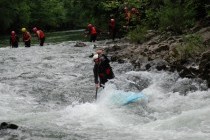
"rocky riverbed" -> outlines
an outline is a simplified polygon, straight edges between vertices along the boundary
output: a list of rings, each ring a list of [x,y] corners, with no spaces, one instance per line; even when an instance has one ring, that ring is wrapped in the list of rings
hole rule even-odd
[[[128,39],[121,39],[114,42],[107,42],[105,49],[106,53],[111,56],[111,61],[116,61],[120,63],[128,62],[132,63],[136,70],[151,70],[153,69],[171,71],[177,71],[181,77],[194,78],[198,79],[202,79],[206,81],[210,88],[210,26],[196,26],[189,31],[184,35],[174,35],[169,32],[160,34],[155,31],[148,31],[148,34],[146,35],[147,41],[141,44],[136,44],[130,43]],[[186,42],[186,37],[192,38]]]

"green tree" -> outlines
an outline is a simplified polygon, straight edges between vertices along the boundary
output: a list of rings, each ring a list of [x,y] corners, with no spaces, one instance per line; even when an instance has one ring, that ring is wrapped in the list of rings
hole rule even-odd
[[[65,21],[66,11],[64,8],[64,5],[62,1],[58,0],[44,0],[46,1],[41,0],[38,0],[31,2],[30,7],[31,5],[31,17],[30,24],[33,25],[46,28],[47,29],[53,28],[57,28]]]
[[[28,1],[26,0],[1,0],[0,3],[0,17],[1,27],[1,32],[4,32],[8,29],[14,29],[21,26],[23,24],[28,24],[30,20],[30,10],[29,12],[30,7],[28,5]]]

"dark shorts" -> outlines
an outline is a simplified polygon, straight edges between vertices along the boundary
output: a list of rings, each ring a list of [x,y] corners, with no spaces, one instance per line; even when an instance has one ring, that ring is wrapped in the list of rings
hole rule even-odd
[[[40,41],[40,46],[43,46],[45,41],[45,37],[43,38],[41,38]]]
[[[25,47],[30,47],[31,45],[31,41],[30,40],[25,42]]]
[[[94,34],[90,36],[90,42],[95,42],[97,37],[97,34]]]

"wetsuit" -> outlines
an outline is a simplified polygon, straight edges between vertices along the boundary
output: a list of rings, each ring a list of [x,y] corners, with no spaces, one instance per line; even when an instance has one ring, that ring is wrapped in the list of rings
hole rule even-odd
[[[17,48],[18,47],[19,37],[16,35],[11,35],[10,38],[10,44],[12,47],[13,48]]]
[[[97,32],[96,27],[93,26],[89,28],[90,40],[90,42],[95,42],[97,37]]]
[[[23,40],[25,43],[25,47],[30,47],[31,43],[31,36],[29,32],[24,32],[23,35]]]
[[[104,55],[101,55],[99,59],[100,59],[100,62],[99,63],[95,63],[93,70],[94,76],[95,85],[96,84],[100,83],[101,84],[99,85],[103,85],[109,80],[107,79],[111,79],[114,78],[114,74],[111,67],[109,63],[110,62],[108,58]],[[100,79],[100,82],[99,81]]]
[[[36,32],[37,36],[40,41],[40,46],[43,46],[45,41],[45,35],[43,31],[41,30],[37,30]]]
[[[109,32],[111,33],[111,37],[113,41],[114,40],[116,36],[116,31],[117,33],[116,28],[116,24],[114,19],[111,19],[110,23],[109,24]]]

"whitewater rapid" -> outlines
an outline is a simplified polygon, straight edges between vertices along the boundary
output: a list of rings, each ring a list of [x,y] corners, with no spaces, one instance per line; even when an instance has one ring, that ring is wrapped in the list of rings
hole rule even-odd
[[[93,63],[92,59],[88,57],[94,51],[93,44],[85,42],[87,47],[74,47],[76,42],[64,42],[57,44],[49,44],[43,47],[34,45],[30,48],[18,47],[20,48],[0,48],[0,122],[8,122],[16,124],[20,127],[16,130],[0,130],[0,140],[14,139],[29,140],[129,140],[209,140],[210,136],[210,90],[208,90],[204,81],[184,78],[180,78],[177,73],[172,73],[161,71],[134,71],[133,67],[128,63],[123,64],[111,63],[115,74],[115,79],[109,81],[104,89],[100,89],[97,102],[94,100],[95,92],[93,73]],[[117,90],[137,92],[142,92],[148,99],[124,106],[115,105],[110,98]],[[97,46],[106,47],[106,41],[97,42]]]

